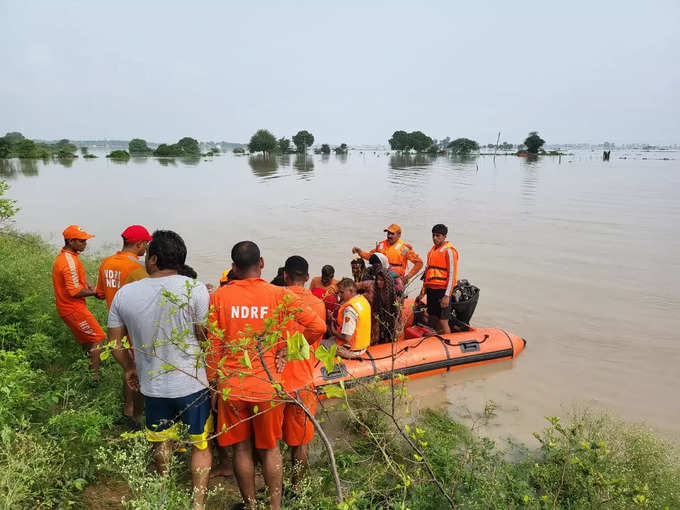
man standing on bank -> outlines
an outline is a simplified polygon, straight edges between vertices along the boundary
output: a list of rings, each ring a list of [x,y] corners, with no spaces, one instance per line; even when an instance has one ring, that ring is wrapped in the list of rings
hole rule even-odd
[[[210,324],[216,327],[210,334],[211,348],[207,361],[208,376],[213,388],[213,405],[218,415],[217,439],[219,447],[233,446],[233,468],[243,500],[243,508],[255,509],[255,468],[253,458],[253,445],[262,461],[263,478],[269,490],[271,510],[281,509],[282,485],[282,460],[278,442],[281,438],[284,406],[275,389],[282,381],[282,375],[277,369],[277,358],[280,362],[285,352],[285,338],[274,338],[275,345],[262,345],[259,339],[285,318],[278,315],[277,308],[289,299],[289,310],[296,310],[293,321],[287,321],[285,328],[295,331],[293,322],[297,323],[307,339],[316,338],[325,331],[325,322],[285,288],[272,285],[260,277],[264,263],[257,245],[251,241],[241,241],[231,249],[232,271],[238,278],[217,289],[211,296]]]
[[[131,225],[124,230],[121,236],[123,240],[122,249],[113,255],[104,259],[100,265],[96,290],[98,299],[106,299],[107,309],[110,309],[115,295],[123,285],[148,277],[144,264],[139,260],[145,253],[152,238],[147,229],[140,225]],[[140,419],[143,411],[143,404],[139,393],[133,391],[123,379],[123,394],[124,398],[123,415],[129,421],[129,425],[134,428],[139,427],[134,420]]]
[[[188,428],[188,436],[191,443],[191,466],[195,510],[202,509],[212,461],[208,438],[213,429],[210,396],[201,343],[205,338],[204,325],[208,315],[210,298],[205,284],[177,273],[184,268],[187,250],[182,238],[173,231],[155,231],[149,244],[145,264],[149,277],[125,285],[114,296],[108,319],[108,338],[116,345],[112,355],[124,369],[126,382],[136,391],[141,391],[145,398],[145,434],[148,441],[156,443],[155,458],[158,470],[163,474],[167,471],[182,424]],[[123,347],[123,340],[127,336],[136,354],[133,361]]]
[[[438,332],[442,334],[447,334],[451,332],[448,320],[450,315],[451,297],[458,280],[458,253],[456,249],[446,238],[448,231],[447,227],[441,223],[432,227],[432,237],[434,244],[428,254],[423,287],[416,301],[420,302],[425,294],[427,298],[427,310],[431,326]]]
[[[302,479],[306,471],[308,463],[308,443],[314,438],[314,427],[311,421],[304,411],[296,403],[285,403],[282,432],[283,439],[290,448],[292,463],[292,489],[295,493],[299,488],[298,484]],[[314,337],[307,338],[310,348],[310,357],[306,360],[288,361],[283,369],[284,389],[290,394],[294,394],[313,415],[316,414],[317,398],[313,383],[316,360],[314,353],[321,343],[323,332]],[[325,322],[326,310],[324,303],[309,290],[303,287],[309,278],[308,263],[303,257],[295,255],[288,258],[285,263],[283,277],[287,289],[296,296]]]
[[[377,244],[373,250],[367,252],[356,246],[352,247],[352,252],[367,260],[376,252],[384,254],[387,257],[391,270],[401,276],[405,286],[413,276],[419,272],[423,265],[422,261],[410,244],[401,239],[402,228],[396,224],[392,224],[383,231],[386,233],[386,239]],[[410,272],[406,273],[408,261],[412,263],[412,267]]]
[[[106,336],[96,319],[88,309],[85,298],[96,296],[96,290],[91,284],[87,282],[84,268],[78,256],[87,247],[87,240],[95,236],[86,232],[76,225],[70,225],[63,232],[65,244],[61,251],[55,260],[52,271],[52,276],[57,312],[72,332],[77,340],[88,353],[92,370],[92,381],[96,384],[99,380],[100,351],[102,342]]]

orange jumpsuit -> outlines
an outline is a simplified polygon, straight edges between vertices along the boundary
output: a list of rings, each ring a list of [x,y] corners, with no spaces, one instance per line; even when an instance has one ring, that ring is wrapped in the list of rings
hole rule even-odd
[[[207,376],[212,381],[218,380],[218,396],[228,393],[228,401],[218,397],[218,443],[223,446],[239,443],[254,435],[256,449],[273,449],[282,434],[283,406],[276,403],[276,392],[273,385],[282,383],[282,375],[276,372],[275,361],[276,353],[286,345],[282,337],[272,345],[258,346],[254,341],[244,342],[244,337],[254,337],[253,332],[262,333],[267,329],[266,319],[279,319],[275,315],[276,308],[283,303],[285,295],[290,297],[289,309],[301,308],[295,315],[295,321],[302,327],[306,338],[316,338],[325,331],[325,322],[285,288],[274,286],[258,277],[232,281],[216,290],[211,296],[210,322],[217,329],[210,332],[211,347],[207,357]],[[285,328],[292,329],[293,325],[288,323]],[[273,380],[269,381],[269,373]]]
[[[104,340],[106,336],[100,325],[87,307],[85,298],[76,298],[75,295],[85,288],[86,278],[83,266],[75,252],[64,248],[56,258],[52,270],[52,276],[57,312],[81,344],[85,344]]]
[[[313,337],[307,338],[310,348],[310,356],[308,360],[300,361],[287,361],[283,372],[284,388],[289,392],[296,392],[303,404],[309,409],[311,413],[315,415],[317,404],[317,398],[313,387],[314,369],[316,362],[314,351],[320,345],[323,333]],[[283,427],[283,440],[290,446],[296,446],[310,442],[314,435],[314,427],[311,421],[302,409],[297,404],[287,403],[284,410]],[[320,317],[325,322],[326,310],[324,303],[309,290],[298,286],[291,286],[286,288]],[[298,324],[295,329],[302,332]]]
[[[115,295],[119,288],[128,283],[142,279],[148,276],[144,266],[135,255],[129,252],[120,251],[115,254],[104,259],[100,264],[97,285],[96,287],[97,297],[106,300],[107,308],[110,309],[111,303]]]

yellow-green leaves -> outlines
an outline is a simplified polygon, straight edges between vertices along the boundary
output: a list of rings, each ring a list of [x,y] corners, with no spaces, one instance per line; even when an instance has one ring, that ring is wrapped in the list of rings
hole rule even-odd
[[[317,348],[315,352],[316,357],[323,362],[327,372],[333,371],[335,364],[335,358],[337,350],[337,345],[333,344],[329,349],[322,345]]]
[[[300,361],[309,359],[310,355],[310,347],[304,335],[299,332],[297,332],[287,337],[287,357],[288,361]]]
[[[346,393],[343,381],[340,381],[339,385],[328,385],[323,387],[323,391],[328,398],[344,398],[346,395]]]
[[[243,356],[239,357],[238,359],[241,364],[249,369],[252,369],[252,364],[247,350],[243,350]]]

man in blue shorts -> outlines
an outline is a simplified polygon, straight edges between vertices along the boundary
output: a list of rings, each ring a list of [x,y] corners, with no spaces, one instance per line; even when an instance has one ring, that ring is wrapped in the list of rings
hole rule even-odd
[[[115,295],[110,309],[108,321],[108,337],[116,346],[113,355],[124,370],[127,384],[144,395],[146,414],[146,438],[156,443],[155,458],[159,471],[166,471],[182,425],[188,428],[188,438],[192,445],[191,460],[195,509],[202,509],[212,459],[207,439],[213,428],[209,390],[200,342],[205,338],[203,329],[209,309],[209,293],[204,283],[178,274],[185,267],[186,247],[181,237],[172,231],[155,231],[148,247],[145,263],[149,277],[123,286]],[[134,351],[134,361],[123,347],[123,338],[128,338]]]

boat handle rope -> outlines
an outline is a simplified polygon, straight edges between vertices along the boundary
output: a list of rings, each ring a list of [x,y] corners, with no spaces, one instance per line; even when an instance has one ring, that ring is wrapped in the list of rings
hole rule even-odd
[[[401,354],[411,349],[417,348],[425,339],[434,337],[438,339],[445,344],[452,347],[457,347],[472,341],[477,341],[475,340],[470,340],[454,343],[438,334],[431,334],[429,335],[423,336],[419,342],[412,346],[406,346],[393,354],[395,355],[391,355],[380,357],[376,357],[372,358],[372,361],[376,361],[381,360],[392,358],[394,356],[395,358]],[[490,337],[486,333],[481,341],[478,341],[478,344],[482,344]],[[369,360],[368,358],[358,357],[353,359],[361,362],[364,361]]]

